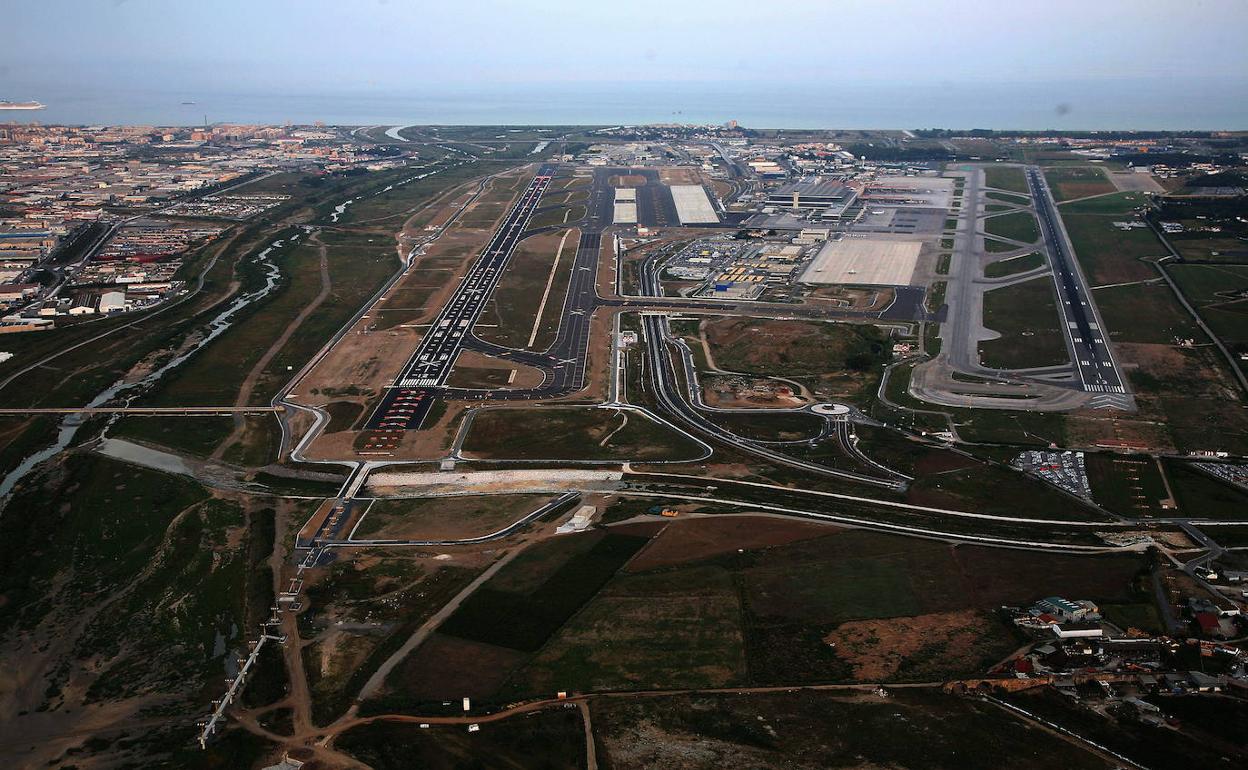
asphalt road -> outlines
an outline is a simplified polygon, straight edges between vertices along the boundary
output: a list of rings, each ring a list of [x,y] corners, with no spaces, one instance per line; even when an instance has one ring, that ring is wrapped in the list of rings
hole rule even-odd
[[[831,468],[802,460],[740,437],[701,415],[693,404],[694,396],[683,389],[667,348],[669,335],[666,315],[648,315],[643,318],[650,389],[661,412],[682,428],[720,442],[745,453],[785,466],[816,474],[892,489],[904,489],[905,483],[894,478],[885,479]],[[694,381],[693,363],[687,350],[679,349],[686,388]]]

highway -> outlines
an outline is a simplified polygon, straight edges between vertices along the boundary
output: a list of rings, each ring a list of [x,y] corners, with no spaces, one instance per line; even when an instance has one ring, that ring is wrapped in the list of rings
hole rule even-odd
[[[896,490],[904,489],[904,482],[894,479],[884,479],[836,469],[802,460],[740,437],[700,414],[692,404],[693,396],[681,390],[681,385],[668,351],[669,335],[666,315],[647,315],[643,319],[650,389],[661,412],[686,430],[714,439],[732,448],[777,464],[815,474]],[[679,348],[686,384],[695,383],[692,359],[686,348]]]
[[[1049,250],[1060,301],[1059,306],[1063,319],[1072,361],[1084,391],[1101,393],[1126,394],[1126,387],[1104,336],[1103,327],[1091,296],[1060,221],[1055,204],[1040,169],[1028,166],[1026,173],[1043,235]]]

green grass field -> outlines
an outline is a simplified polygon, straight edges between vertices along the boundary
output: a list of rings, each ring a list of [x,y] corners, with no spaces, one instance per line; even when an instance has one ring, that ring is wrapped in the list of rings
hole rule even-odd
[[[807,413],[784,413],[750,412],[732,414],[718,413],[712,416],[713,421],[740,436],[752,439],[768,441],[789,441],[817,437],[823,424],[823,418]]]
[[[1034,215],[1026,210],[1013,213],[990,217],[984,220],[984,230],[988,234],[1026,243],[1033,243],[1040,239],[1040,231]]]
[[[1142,192],[1121,192],[1073,202],[1062,205],[1060,210],[1064,213],[1073,214],[1098,214],[1103,215],[1126,216],[1131,214],[1133,210],[1147,204],[1147,200]]]
[[[1175,264],[1166,266],[1168,271],[1190,303],[1195,307],[1205,322],[1236,356],[1248,353],[1248,266],[1236,265],[1196,265]],[[1241,361],[1240,367],[1247,366]]]
[[[984,296],[984,325],[1002,335],[998,339],[979,342],[980,357],[984,367],[1014,369],[1060,364],[1069,360],[1064,335],[1061,329],[1053,284],[1049,277],[1041,277],[1022,283],[986,292]]]
[[[1029,205],[1031,202],[1029,195],[1015,195],[1007,193],[997,192],[986,192],[986,197],[992,200],[1000,201],[1017,205]]]
[[[1017,250],[1024,248],[1012,243],[1009,243],[992,238],[984,238],[985,251],[988,253],[1003,253]]]
[[[542,351],[554,342],[562,316],[562,305],[570,279],[578,241],[577,230],[556,232],[539,238],[523,241],[507,266],[488,304],[478,333],[483,339],[510,347],[523,348],[527,346],[533,328],[540,299],[544,295],[553,265],[556,270],[533,348]],[[568,233],[561,253],[558,247],[564,233]],[[555,265],[556,254],[560,261]]]
[[[1185,516],[1215,519],[1248,519],[1248,494],[1234,486],[1216,479],[1182,462],[1167,460],[1164,463],[1180,508]]]
[[[1048,168],[1043,172],[1056,201],[1062,201],[1115,192],[1116,188],[1101,168],[1093,166],[1062,166]]]
[[[1203,342],[1206,338],[1190,315],[1179,302],[1165,283],[1150,284],[1107,287],[1095,291],[1094,298],[1113,340],[1121,342],[1172,344],[1175,339],[1193,339]]]
[[[813,390],[834,397],[858,399],[874,389],[879,369],[886,357],[885,338],[878,328],[868,325],[730,318],[709,320],[705,323],[706,337],[717,367],[727,371],[794,378]],[[701,345],[693,343],[696,352]]]
[[[1045,264],[1044,257],[1039,253],[1033,253],[1022,256],[1011,258],[990,263],[984,267],[984,276],[988,278],[998,278],[1025,272],[1038,268]]]
[[[120,419],[109,429],[109,437],[134,440],[188,453],[201,458],[207,458],[233,430],[233,419],[226,417],[169,418],[142,416],[127,416]]]
[[[1029,192],[1028,185],[1023,170],[1017,167],[1005,166],[989,166],[984,169],[985,182],[988,187],[1025,194]]]
[[[1111,224],[1117,219],[1111,216],[1062,212],[1062,218],[1084,272],[1092,286],[1099,285],[1144,280],[1157,277],[1153,267],[1138,261],[1142,258],[1163,256],[1168,252],[1149,229],[1120,230]]]
[[[644,460],[689,458],[702,454],[702,449],[683,435],[636,412],[623,412],[587,407],[557,407],[534,409],[495,409],[477,413],[464,444],[465,453],[489,459]]]

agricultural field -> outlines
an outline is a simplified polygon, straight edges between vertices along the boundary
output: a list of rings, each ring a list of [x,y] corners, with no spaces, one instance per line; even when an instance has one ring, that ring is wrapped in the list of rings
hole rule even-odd
[[[1120,515],[1141,517],[1166,515],[1171,509],[1164,506],[1169,497],[1157,463],[1151,458],[1128,457],[1101,453],[1087,453],[1084,458],[1094,500],[1103,507]]]
[[[993,614],[998,605],[1025,603],[1055,592],[1124,606],[1139,601],[1134,578],[1144,564],[1140,556],[1082,557],[967,547],[789,521],[743,516],[721,516],[612,526],[609,530],[565,536],[534,545],[474,593],[437,631],[390,675],[385,693],[365,710],[416,708],[468,692],[483,704],[551,694],[558,689],[577,692],[658,687],[720,687],[828,681],[926,681],[977,675],[1009,654],[1020,643],[1013,630]]]
[[[1062,166],[1047,168],[1043,173],[1056,201],[1065,201],[1116,192],[1117,188],[1100,167],[1090,166]]]
[[[992,368],[1016,369],[1061,364],[1069,360],[1064,334],[1061,329],[1053,281],[1048,277],[1042,277],[986,292],[983,301],[983,325],[999,333],[999,338],[979,342],[980,360],[983,365]]]
[[[895,690],[886,698],[847,691],[798,690],[782,693],[754,693],[747,695],[681,695],[648,700],[592,699],[591,704],[600,765],[612,768],[648,767],[657,770],[683,770],[691,767],[748,770],[763,767],[869,767],[914,768],[958,767],[968,770],[986,770],[1007,767],[1017,770],[1038,770],[1056,765],[1075,770],[1107,768],[1107,762],[1055,735],[1036,730],[991,705],[930,690]],[[898,724],[911,739],[897,740]]]

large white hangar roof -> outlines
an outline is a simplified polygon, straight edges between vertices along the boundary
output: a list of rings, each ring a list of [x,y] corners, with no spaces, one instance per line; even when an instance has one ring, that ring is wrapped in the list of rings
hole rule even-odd
[[[681,224],[713,224],[718,223],[719,219],[702,185],[671,185],[670,189],[677,212]]]

